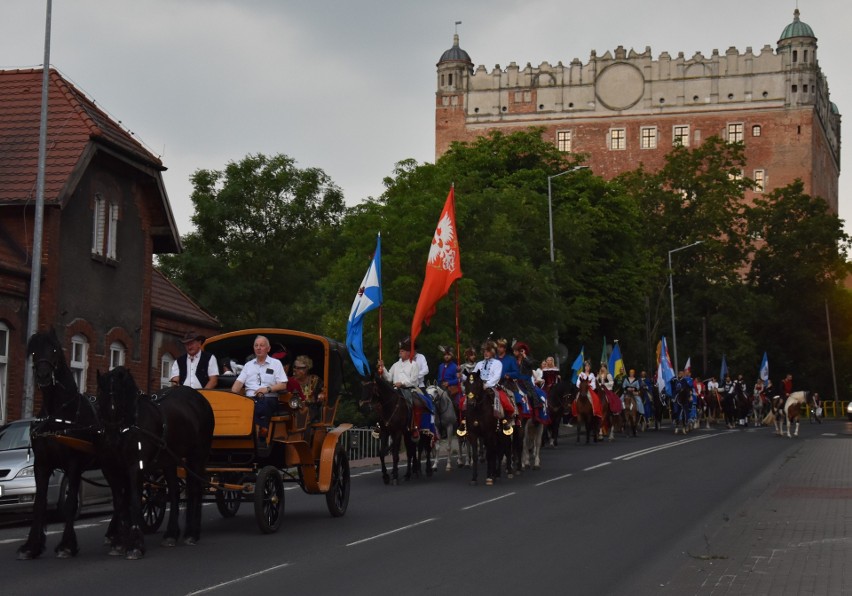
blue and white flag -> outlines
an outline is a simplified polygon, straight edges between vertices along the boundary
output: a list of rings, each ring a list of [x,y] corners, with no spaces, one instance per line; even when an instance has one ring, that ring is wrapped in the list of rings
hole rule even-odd
[[[768,357],[765,351],[761,364],[759,374],[760,379],[765,383],[767,383],[769,379],[769,370]]]
[[[661,395],[664,394],[671,396],[671,380],[676,376],[673,369],[669,356],[665,337],[663,336],[661,340],[661,347],[657,375],[657,386]]]
[[[727,365],[725,355],[723,355],[721,366],[719,381],[722,385],[724,382],[724,380],[729,374]]]
[[[381,238],[378,234],[376,249],[370,265],[362,281],[351,308],[347,326],[346,345],[355,368],[363,377],[370,376],[370,367],[367,359],[363,352],[363,316],[368,312],[381,306],[383,300],[382,295],[380,247]]]

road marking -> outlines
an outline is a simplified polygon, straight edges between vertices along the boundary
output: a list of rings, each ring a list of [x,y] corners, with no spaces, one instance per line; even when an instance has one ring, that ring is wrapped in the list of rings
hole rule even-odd
[[[501,496],[491,499],[473,504],[462,508],[462,511],[468,510],[482,505],[491,503],[516,494],[515,492],[511,492]]]
[[[367,475],[374,474],[380,472],[380,468],[377,468],[370,470],[358,473],[359,474],[351,474],[351,478]]]
[[[17,538],[0,540],[0,544],[9,544],[17,542],[21,542],[25,541],[25,538],[21,537],[23,538]]]
[[[829,437],[833,437],[838,436],[837,433],[822,433],[822,436]]]
[[[615,460],[619,460],[626,461],[652,453],[693,442],[715,437],[722,435],[715,434],[711,435],[704,435],[673,442],[627,454],[613,458]]]
[[[275,566],[250,574],[211,586],[187,594],[186,596],[193,596],[210,592],[226,586],[268,573],[269,572],[289,566],[291,563],[285,563],[280,565]]]
[[[376,539],[413,528],[436,520],[438,518],[429,518],[424,520],[405,526],[379,534],[353,542],[346,544],[347,547],[364,543]]]
[[[610,465],[611,462],[603,462],[603,463],[592,466],[584,469],[583,471],[590,471],[599,468],[609,465]]]
[[[572,475],[574,475],[569,473],[562,476],[557,477],[538,483],[534,485],[536,486],[540,486],[556,481],[571,477]]]

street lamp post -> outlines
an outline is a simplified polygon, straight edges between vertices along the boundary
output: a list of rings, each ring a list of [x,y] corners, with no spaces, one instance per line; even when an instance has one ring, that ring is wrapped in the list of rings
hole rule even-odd
[[[552,208],[552,186],[551,181],[555,178],[573,172],[589,168],[589,166],[582,165],[578,165],[556,174],[547,177],[548,193],[548,209],[549,231],[550,253],[550,259],[552,266],[555,264],[554,239],[553,217]],[[558,368],[559,364],[558,345],[558,329],[555,324],[554,334],[555,334],[554,342],[556,363]]]
[[[678,365],[677,342],[676,336],[675,317],[673,290],[673,278],[672,261],[671,257],[673,253],[690,248],[702,243],[704,242],[700,240],[691,244],[674,249],[668,251],[668,260],[669,278],[670,294],[672,329],[673,352],[675,372],[679,371]]]

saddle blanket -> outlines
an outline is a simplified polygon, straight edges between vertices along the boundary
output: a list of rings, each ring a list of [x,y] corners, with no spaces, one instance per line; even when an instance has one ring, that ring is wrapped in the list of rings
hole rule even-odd
[[[621,400],[618,395],[614,392],[603,387],[604,394],[608,402],[609,408],[611,413],[615,415],[621,414],[623,408]]]
[[[589,390],[588,395],[592,403],[593,415],[599,418],[602,418],[602,411],[600,399],[598,395],[595,391]],[[578,418],[577,402],[576,398],[572,403],[572,413],[575,418]]]

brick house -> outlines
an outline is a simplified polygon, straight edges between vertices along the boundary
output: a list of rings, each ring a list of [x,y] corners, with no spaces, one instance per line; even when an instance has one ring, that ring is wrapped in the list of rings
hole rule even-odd
[[[43,243],[39,328],[55,327],[81,391],[94,392],[96,373],[122,363],[130,368],[143,391],[159,389],[162,362],[183,352],[178,340],[189,327],[207,334],[217,331],[219,323],[168,282],[153,266],[153,255],[181,251],[180,241],[161,173],[166,167],[154,155],[53,68],[49,73],[48,146],[45,173]],[[0,422],[19,418],[23,412],[24,371],[37,166],[42,69],[0,71]],[[40,395],[35,391],[36,410]]]

